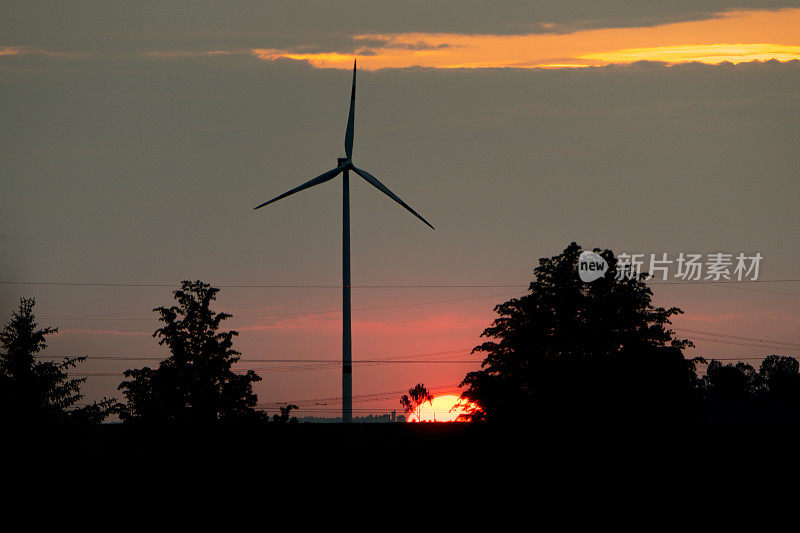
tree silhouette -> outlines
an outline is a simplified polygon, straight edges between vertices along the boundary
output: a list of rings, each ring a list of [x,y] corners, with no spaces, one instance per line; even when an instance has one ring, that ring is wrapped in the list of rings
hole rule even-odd
[[[78,408],[74,406],[83,399],[80,389],[86,378],[70,378],[67,371],[85,361],[87,357],[65,357],[61,362],[47,361],[37,361],[36,356],[47,347],[46,337],[59,331],[54,327],[39,329],[34,313],[35,299],[21,298],[18,309],[12,312],[11,321],[5,324],[0,336],[0,342],[5,352],[0,354],[0,412],[6,421],[22,423],[77,423],[98,423],[108,416],[114,400],[104,398],[101,402]]]
[[[297,417],[292,417],[290,414],[292,410],[299,409],[297,405],[291,404],[280,407],[280,415],[276,414],[273,417],[274,422],[285,424],[288,423],[297,423],[298,421]]]
[[[711,360],[701,381],[706,405],[706,415],[709,420],[715,422],[730,422],[751,419],[756,416],[756,401],[763,391],[764,384],[761,377],[750,364],[739,362],[735,364],[723,364],[716,360]]]
[[[671,316],[682,313],[681,309],[656,307],[651,304],[652,293],[643,280],[645,273],[631,277],[616,276],[617,259],[611,250],[594,249],[610,265],[604,276],[592,282],[579,280],[577,264],[581,249],[574,241],[560,255],[540,260],[527,294],[494,307],[498,317],[481,335],[491,340],[476,347],[472,353],[485,354],[481,370],[468,373],[462,382],[462,397],[475,405],[467,415],[473,420],[516,421],[537,419],[567,420],[640,420],[645,417],[682,417],[691,413],[698,398],[695,362],[684,359],[682,350],[693,345],[687,340],[677,340],[669,328]]]
[[[415,387],[410,388],[407,395],[405,394],[400,398],[400,402],[404,409],[406,414],[416,411],[418,421],[421,421],[421,413],[420,409],[423,404],[427,402],[432,402],[433,397],[422,383],[418,383]]]
[[[762,362],[759,369],[759,374],[765,386],[770,393],[780,396],[793,396],[800,388],[800,363],[795,359],[791,357],[774,355],[769,355]]]
[[[711,360],[701,381],[702,388],[705,399],[705,416],[709,422],[747,422],[760,420],[765,421],[800,421],[800,363],[792,357],[769,355],[761,363],[758,372],[749,364],[742,362],[723,364],[716,360]]]
[[[128,422],[199,424],[211,424],[219,422],[265,420],[265,415],[254,409],[258,399],[252,388],[252,384],[262,379],[251,370],[241,375],[233,370],[233,365],[238,362],[240,353],[233,349],[233,339],[239,332],[219,330],[221,322],[232,315],[212,311],[210,305],[220,290],[200,281],[183,281],[180,289],[173,292],[177,305],[155,308],[162,326],[152,336],[159,338],[159,344],[169,347],[171,354],[155,368],[129,369],[123,373],[128,380],[119,385],[128,403],[119,405],[121,420]]]
[[[797,421],[800,417],[800,363],[792,357],[770,355],[763,360],[759,369],[759,375],[763,384],[763,407],[767,412],[767,416],[772,419]]]

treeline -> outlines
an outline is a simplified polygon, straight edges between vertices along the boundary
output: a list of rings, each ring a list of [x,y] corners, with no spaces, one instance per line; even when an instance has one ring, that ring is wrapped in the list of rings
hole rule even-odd
[[[631,278],[616,275],[617,259],[611,250],[594,249],[609,265],[604,276],[592,282],[582,282],[575,271],[582,249],[573,242],[560,255],[540,260],[527,294],[495,306],[497,318],[481,335],[487,340],[472,351],[483,357],[482,369],[468,373],[462,382],[463,395],[472,405],[468,418],[477,421],[517,423],[521,421],[653,423],[751,422],[762,421],[800,422],[800,378],[797,359],[774,354],[763,359],[757,371],[745,362],[727,364],[698,357],[688,359],[683,352],[695,346],[690,340],[677,338],[670,327],[672,318],[683,313],[678,307],[659,307],[652,305],[652,292],[645,282],[646,273]]]
[[[201,281],[183,281],[180,289],[174,292],[175,305],[155,308],[162,326],[152,335],[171,352],[158,366],[126,370],[118,389],[125,401],[106,398],[88,405],[77,406],[83,399],[80,389],[87,378],[70,378],[69,371],[85,361],[87,357],[67,357],[59,362],[39,360],[37,355],[47,348],[46,337],[57,332],[57,328],[39,328],[34,313],[35,300],[23,298],[0,334],[0,413],[3,421],[21,423],[98,423],[115,414],[125,423],[166,424],[263,423],[270,421],[266,412],[256,409],[258,399],[251,386],[261,379],[253,370],[238,371],[233,368],[241,354],[233,348],[233,340],[239,332],[221,330],[221,323],[231,315],[215,312],[210,308],[219,290]],[[273,422],[286,423],[297,422],[290,412],[298,406],[288,404],[272,417]]]
[[[763,359],[757,369],[743,361],[732,363],[686,357],[685,351],[694,347],[690,340],[675,337],[670,318],[683,313],[678,307],[655,307],[643,274],[635,279],[616,276],[617,260],[612,251],[595,249],[610,265],[604,277],[583,283],[575,271],[581,248],[574,242],[559,255],[540,260],[527,294],[496,305],[497,319],[481,334],[486,340],[472,351],[484,360],[480,370],[468,373],[461,383],[463,399],[471,402],[467,418],[475,422],[533,424],[543,421],[560,422],[685,423],[800,422],[800,366],[794,357],[773,354]],[[270,417],[257,407],[258,400],[252,386],[261,379],[254,371],[234,369],[241,355],[233,346],[237,332],[220,328],[229,315],[210,309],[219,290],[201,281],[184,281],[174,295],[174,305],[155,308],[161,326],[152,334],[171,354],[154,367],[127,369],[119,386],[120,400],[106,398],[84,406],[80,390],[86,378],[71,378],[69,372],[85,361],[85,357],[66,358],[59,362],[43,361],[37,356],[46,349],[46,337],[58,330],[38,327],[32,300],[24,298],[0,334],[0,417],[9,422],[97,423],[113,415],[128,424],[181,424],[185,425],[287,423],[298,422],[291,412],[298,406],[286,405]],[[400,400],[408,414],[431,398],[420,384]]]
[[[762,361],[757,372],[751,365],[742,362],[723,364],[715,359],[709,362],[704,375],[700,380],[699,386],[702,396],[705,419],[714,422],[800,421],[800,365],[794,357],[770,355]]]

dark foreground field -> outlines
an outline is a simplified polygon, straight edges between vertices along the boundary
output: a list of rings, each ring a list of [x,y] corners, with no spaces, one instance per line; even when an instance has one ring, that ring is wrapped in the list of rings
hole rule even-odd
[[[209,505],[216,510],[222,501],[248,501],[258,509],[335,498],[361,502],[368,498],[405,506],[410,494],[448,494],[455,510],[489,516],[494,512],[486,502],[492,499],[523,513],[547,511],[553,505],[573,507],[581,500],[606,509],[627,508],[654,502],[688,501],[716,497],[737,501],[754,490],[797,480],[797,431],[789,426],[606,427],[600,426],[551,426],[524,429],[442,423],[434,424],[312,424],[203,428],[151,428],[109,424],[79,428],[22,429],[4,432],[3,441],[17,449],[5,453],[8,484],[44,495],[61,488],[65,480],[111,498],[126,490],[153,502],[184,501],[193,494],[217,501]],[[197,513],[204,504],[192,503]],[[473,509],[475,499],[485,502]]]
[[[559,425],[502,427],[448,423],[422,424],[269,424],[261,426],[224,426],[208,428],[153,427],[114,424],[80,427],[16,428],[3,439],[30,454],[116,461],[194,463],[198,461],[212,463],[222,460],[266,462],[283,468],[319,463],[389,468],[417,462],[481,465],[510,468],[523,464],[539,464],[542,468],[593,463],[614,464],[656,463],[663,464],[689,462],[700,465],[744,457],[771,457],[800,446],[797,426],[768,424],[651,426]]]

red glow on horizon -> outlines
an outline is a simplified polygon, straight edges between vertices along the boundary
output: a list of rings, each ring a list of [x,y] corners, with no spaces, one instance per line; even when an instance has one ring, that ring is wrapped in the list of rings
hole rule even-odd
[[[408,416],[407,422],[449,422],[458,421],[459,415],[466,413],[469,409],[469,403],[462,401],[458,395],[442,395],[436,397],[430,402],[425,403]]]

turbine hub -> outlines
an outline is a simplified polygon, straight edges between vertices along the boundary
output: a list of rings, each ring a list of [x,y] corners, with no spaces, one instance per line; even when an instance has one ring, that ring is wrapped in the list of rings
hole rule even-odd
[[[350,160],[346,157],[340,157],[338,158],[337,159],[337,166],[340,166],[349,161]]]

